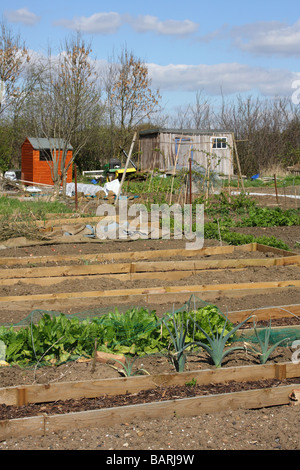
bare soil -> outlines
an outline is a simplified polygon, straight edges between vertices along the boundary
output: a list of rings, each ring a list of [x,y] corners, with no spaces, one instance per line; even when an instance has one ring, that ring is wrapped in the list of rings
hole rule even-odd
[[[149,420],[127,423],[90,429],[70,430],[40,437],[27,436],[17,439],[10,439],[0,442],[0,449],[19,450],[41,449],[60,450],[66,449],[75,450],[157,450],[179,451],[216,450],[300,450],[299,427],[300,407],[282,406],[255,410],[224,411],[190,418],[175,417],[171,419]],[[60,284],[49,286],[46,292],[66,292],[172,285],[184,285],[233,283],[299,279],[299,267],[249,268],[238,271],[231,270],[208,272],[174,282],[158,280],[134,282],[130,281],[122,282],[111,279],[105,279],[95,282],[90,279],[77,282],[68,279]],[[83,363],[73,362],[57,367],[23,369],[15,367],[0,368],[0,387],[38,383],[51,383],[57,381],[71,381],[121,376],[119,372],[106,364],[97,364],[94,372],[90,362]],[[27,257],[31,264],[34,257],[58,254],[79,254],[83,256],[89,253],[148,250],[172,248],[184,248],[185,241],[180,240],[142,240],[131,242],[114,242],[99,244],[94,243],[36,246],[2,250],[2,256]],[[223,312],[279,305],[300,304],[300,291],[297,287],[265,294],[249,294],[241,298],[219,295],[213,301]],[[300,253],[300,227],[279,227],[267,229],[238,229],[256,235],[276,236],[286,242],[294,252]],[[174,366],[168,357],[139,358],[134,366],[145,368],[149,373],[174,372]],[[45,288],[34,285],[20,283],[13,286],[1,286],[0,296],[17,295],[29,295],[35,293],[45,293]],[[25,307],[17,309],[13,303],[5,308],[0,312],[0,323],[17,323],[31,313]],[[244,350],[228,356],[223,366],[242,365],[258,363],[258,356]],[[188,356],[186,370],[196,370],[214,367],[204,352]],[[85,299],[77,299],[69,308],[64,307],[65,313],[74,313],[102,306],[98,302]],[[288,348],[278,348],[269,360],[276,362],[291,360],[292,349]],[[163,394],[170,399],[185,393],[200,393],[196,388],[184,387],[184,390],[168,388]],[[167,305],[154,304],[146,306],[161,312],[182,306],[178,304]],[[161,399],[156,390],[147,392],[140,398],[144,401]],[[42,412],[62,412],[65,406],[58,402],[51,405],[51,409],[43,408]],[[73,405],[82,409],[89,405],[81,401],[67,404],[74,410]],[[5,419],[5,413],[15,411],[22,414],[22,410],[7,410],[2,406],[0,412],[1,419]],[[278,382],[264,384],[252,383],[253,387],[265,386],[270,387],[279,386]],[[220,390],[228,390],[232,384],[222,384]],[[125,404],[129,402],[129,396],[118,397]],[[205,246],[217,245],[219,243],[207,240]],[[292,318],[287,322],[299,324],[299,319]],[[201,393],[215,393],[210,387]],[[240,252],[239,256],[249,257],[249,253]],[[93,406],[100,407],[99,401],[94,401]],[[100,397],[105,406],[111,406]],[[114,310],[115,304],[108,306]]]

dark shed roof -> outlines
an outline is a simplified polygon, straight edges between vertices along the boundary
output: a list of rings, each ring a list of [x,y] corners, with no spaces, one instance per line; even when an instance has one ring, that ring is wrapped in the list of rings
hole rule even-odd
[[[65,146],[65,142],[63,139],[47,138],[38,138],[28,137],[28,139],[35,150],[48,149],[56,148],[57,149],[61,149]],[[73,148],[71,144],[67,144],[67,148],[68,150],[72,150]]]

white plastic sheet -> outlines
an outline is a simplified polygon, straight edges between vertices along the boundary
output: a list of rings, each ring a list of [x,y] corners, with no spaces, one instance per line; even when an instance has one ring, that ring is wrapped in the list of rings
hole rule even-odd
[[[103,187],[96,185],[92,184],[88,184],[78,183],[77,186],[77,191],[80,192],[84,193],[85,196],[95,196],[100,190],[104,191],[107,196],[109,192],[110,191],[114,192],[117,196],[119,190],[120,184],[119,180],[117,179],[116,179],[112,181],[105,183]],[[70,197],[75,195],[75,183],[67,183],[66,188],[66,195]]]
[[[120,186],[120,182],[118,179],[114,179],[116,180],[113,180],[104,184],[104,188],[103,188],[106,194],[107,195],[109,191],[111,191],[115,193],[117,196]]]

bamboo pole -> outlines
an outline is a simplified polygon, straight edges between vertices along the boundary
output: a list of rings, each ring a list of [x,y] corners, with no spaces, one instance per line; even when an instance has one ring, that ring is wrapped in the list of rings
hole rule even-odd
[[[234,134],[232,134],[232,135],[234,146],[236,157],[238,169],[238,172],[241,180],[241,184],[243,192],[245,192],[245,189],[243,180],[241,170],[239,158],[238,154],[237,147]]]
[[[125,179],[126,173],[133,150],[134,145],[136,140],[136,136],[137,134],[135,131],[133,138],[129,153],[127,159],[122,177],[120,185],[117,196],[116,196],[114,204],[116,205],[119,199],[119,197],[121,193],[122,187]]]
[[[175,177],[176,173],[176,169],[177,163],[179,157],[179,153],[182,139],[180,139],[179,144],[176,155],[174,168],[173,171],[172,180],[171,184],[170,195],[169,203],[171,206],[172,198],[172,194],[174,182]]]
[[[77,183],[77,166],[76,163],[74,168],[75,176],[75,209],[77,212],[78,208],[78,200]]]
[[[277,186],[276,174],[274,174],[274,176],[275,189],[277,204],[279,205],[278,191]]]

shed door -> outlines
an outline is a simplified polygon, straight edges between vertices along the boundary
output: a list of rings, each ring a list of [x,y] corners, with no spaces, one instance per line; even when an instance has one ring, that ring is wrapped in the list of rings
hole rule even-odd
[[[193,161],[193,157],[192,140],[188,138],[175,138],[175,159],[178,153],[177,166],[178,170],[179,169],[183,167],[185,168],[188,166],[190,157]]]

